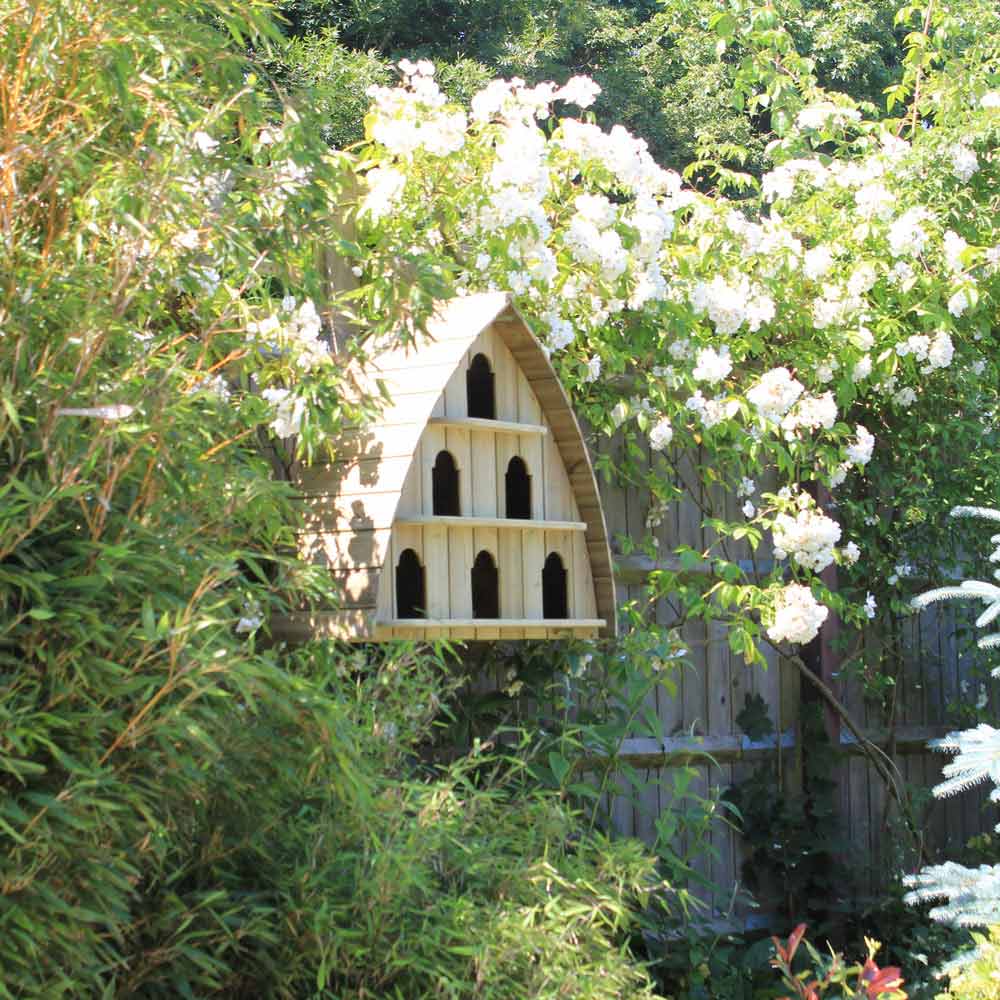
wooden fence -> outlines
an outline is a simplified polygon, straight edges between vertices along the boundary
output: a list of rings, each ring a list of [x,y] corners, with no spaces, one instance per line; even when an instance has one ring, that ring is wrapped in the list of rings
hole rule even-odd
[[[672,792],[679,767],[695,769],[690,789],[701,796],[743,781],[762,763],[772,762],[775,779],[789,796],[802,792],[802,708],[805,689],[797,664],[771,652],[767,670],[748,666],[730,651],[723,626],[687,622],[682,632],[693,667],[681,670],[673,698],[661,687],[649,699],[661,723],[664,739],[627,739],[621,753],[646,779],[637,798],[617,794],[608,805],[617,831],[653,842],[657,815],[674,806]],[[897,624],[904,662],[893,694],[896,703],[892,733],[886,730],[882,707],[865,698],[860,683],[833,677],[831,687],[901,784],[927,790],[940,779],[942,766],[950,757],[927,751],[927,741],[961,726],[950,713],[962,698],[983,696],[969,658],[960,656],[955,628],[968,621],[951,606],[939,605]],[[900,850],[898,809],[887,798],[887,786],[848,729],[835,734],[844,753],[835,771],[840,824],[851,846],[844,856],[856,870],[857,892],[863,897],[880,889],[888,872],[918,863],[915,849]],[[655,532],[663,559],[621,554],[620,538],[642,539],[648,532],[649,494],[640,486],[623,487],[600,482],[615,562],[619,604],[635,600],[646,605],[646,581],[652,570],[677,568],[669,554],[680,544],[701,551],[715,540],[703,523],[704,494],[670,506]],[[718,887],[714,894],[692,886],[718,919],[736,927],[767,923],[767,915],[732,906],[745,855],[740,836],[720,818],[710,831],[715,856],[701,856],[698,871]],[[992,828],[994,820],[984,808],[987,790],[941,801],[925,797],[917,819],[927,858],[951,855],[973,835]],[[736,723],[747,696],[760,696],[774,725],[774,735],[753,743]],[[668,599],[660,598],[647,611],[661,625],[672,626],[678,615]],[[679,463],[673,472],[689,490],[696,487],[695,457]],[[730,518],[743,500],[717,493],[708,498]],[[602,453],[620,458],[621,439],[597,441],[597,465]],[[744,542],[729,547],[728,558],[748,561],[752,555]],[[661,463],[664,457],[646,452],[642,462]],[[757,552],[758,567],[770,554],[763,548]]]

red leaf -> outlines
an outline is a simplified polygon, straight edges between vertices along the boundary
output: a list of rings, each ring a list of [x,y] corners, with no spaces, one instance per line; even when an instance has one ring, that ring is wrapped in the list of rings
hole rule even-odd
[[[789,937],[788,942],[788,961],[791,961],[797,949],[806,930],[806,923],[800,923],[793,931]]]
[[[887,967],[880,970],[876,964],[869,958],[865,963],[861,973],[861,982],[865,987],[869,1000],[878,1000],[882,993],[889,993],[897,990],[903,984],[900,967]]]

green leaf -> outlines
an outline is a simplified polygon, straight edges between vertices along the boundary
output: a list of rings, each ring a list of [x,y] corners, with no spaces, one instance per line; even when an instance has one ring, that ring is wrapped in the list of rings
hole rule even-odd
[[[548,756],[548,762],[559,785],[564,784],[566,776],[570,773],[572,766],[562,755],[555,751],[551,751]]]

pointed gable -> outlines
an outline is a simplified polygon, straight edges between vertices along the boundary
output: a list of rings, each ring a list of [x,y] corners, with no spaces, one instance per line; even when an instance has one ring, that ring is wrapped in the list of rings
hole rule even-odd
[[[383,386],[391,400],[372,426],[346,433],[335,445],[334,461],[303,470],[299,482],[307,502],[306,529],[299,540],[302,557],[329,567],[344,594],[340,608],[293,615],[279,630],[285,635],[374,640],[397,638],[483,639],[613,635],[616,629],[614,584],[604,518],[591,462],[570,403],[541,345],[502,292],[452,299],[435,315],[419,343],[384,351],[364,371],[370,390]],[[559,618],[544,618],[545,609],[559,609]]]

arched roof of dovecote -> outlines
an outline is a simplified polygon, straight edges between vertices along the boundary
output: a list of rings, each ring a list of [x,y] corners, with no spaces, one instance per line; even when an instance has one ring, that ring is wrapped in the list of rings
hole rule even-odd
[[[448,382],[479,335],[491,325],[509,351],[534,392],[568,476],[585,532],[598,614],[607,624],[602,634],[616,633],[615,589],[608,538],[594,470],[578,422],[565,391],[544,349],[504,292],[465,295],[444,303],[427,323],[426,332],[413,343],[384,350],[371,359],[357,381],[361,390],[377,395],[381,384],[390,400],[374,422],[334,443],[334,463],[303,473],[321,492],[312,506],[314,529],[367,533],[369,550],[355,555],[375,572],[375,585],[388,555],[391,530],[412,456]],[[357,617],[362,633],[372,634],[374,611]],[[331,467],[339,468],[335,484],[329,479]],[[336,497],[335,513],[329,503]]]

